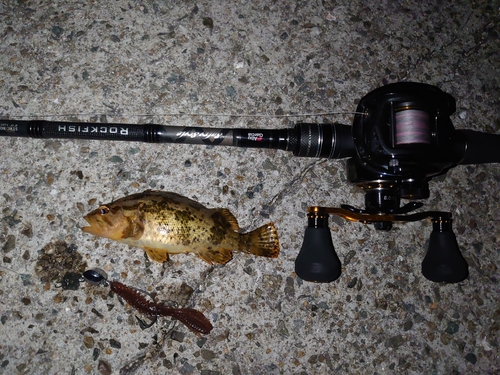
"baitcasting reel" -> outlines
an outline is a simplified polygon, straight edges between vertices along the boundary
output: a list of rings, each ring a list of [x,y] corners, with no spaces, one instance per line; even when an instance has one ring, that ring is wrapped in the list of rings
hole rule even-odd
[[[433,86],[415,83],[396,83],[379,88],[362,98],[358,106],[352,129],[352,136],[356,154],[347,160],[348,179],[365,192],[365,209],[358,209],[345,205],[340,208],[308,207],[308,225],[301,250],[295,262],[295,269],[298,276],[305,280],[319,282],[335,281],[341,275],[341,263],[334,249],[328,225],[328,214],[337,215],[351,221],[374,224],[375,229],[389,231],[394,222],[408,222],[431,218],[433,227],[427,252],[422,263],[422,274],[431,281],[453,283],[463,281],[468,275],[468,265],[460,252],[456,238],[452,230],[452,213],[435,211],[410,213],[424,205],[419,202],[411,202],[401,207],[401,199],[424,199],[429,197],[429,182],[433,177],[443,174],[456,165],[496,162],[500,162],[500,136],[466,130],[455,130],[449,117],[455,112],[455,99]]]

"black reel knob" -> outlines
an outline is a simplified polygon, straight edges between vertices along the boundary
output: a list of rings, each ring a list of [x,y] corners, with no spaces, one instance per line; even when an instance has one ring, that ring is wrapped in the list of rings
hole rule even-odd
[[[422,263],[422,273],[428,280],[436,282],[455,283],[462,281],[468,277],[468,264],[462,255],[457,242],[455,234],[451,231],[451,219],[447,220],[437,219],[433,221],[433,230],[431,234],[427,252]]]
[[[341,274],[341,263],[335,251],[328,223],[328,213],[308,213],[308,226],[305,232],[303,244],[299,253],[295,261],[295,272],[303,280],[315,282],[330,282],[339,278]]]

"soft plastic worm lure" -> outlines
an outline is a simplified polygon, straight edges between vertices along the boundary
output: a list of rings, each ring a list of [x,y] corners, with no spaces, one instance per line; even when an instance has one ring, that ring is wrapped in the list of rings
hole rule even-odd
[[[195,333],[205,334],[209,334],[213,327],[209,320],[200,312],[194,309],[188,308],[172,308],[150,300],[142,293],[135,289],[115,280],[108,283],[106,274],[100,270],[87,270],[82,274],[86,281],[92,284],[105,285],[109,284],[110,289],[125,300],[129,304],[142,313],[153,317],[164,316],[169,316],[180,321]]]

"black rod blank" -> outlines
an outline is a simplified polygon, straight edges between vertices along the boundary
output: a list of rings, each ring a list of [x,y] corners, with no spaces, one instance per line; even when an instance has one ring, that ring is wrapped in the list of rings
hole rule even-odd
[[[153,143],[170,143],[215,145],[256,148],[279,149],[292,152],[296,156],[336,158],[341,158],[354,156],[355,152],[350,126],[337,124],[298,123],[293,128],[281,129],[262,129],[186,127],[151,124],[112,124],[49,121],[41,120],[26,121],[10,120],[0,120],[0,136],[43,138],[89,139],[94,140],[127,141],[137,141]]]

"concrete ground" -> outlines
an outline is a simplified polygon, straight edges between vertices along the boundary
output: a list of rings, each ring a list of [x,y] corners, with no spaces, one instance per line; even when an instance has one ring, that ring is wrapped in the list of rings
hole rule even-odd
[[[0,272],[0,374],[492,374],[500,372],[499,345],[500,168],[499,164],[459,166],[430,182],[431,197],[424,201],[426,210],[451,211],[459,245],[470,267],[469,278],[458,284],[436,284],[424,278],[419,270],[432,226],[428,221],[397,225],[389,232],[378,232],[371,226],[331,218],[332,238],[343,265],[343,274],[335,283],[317,284],[303,281],[294,273],[294,262],[302,243],[308,205],[363,207],[363,193],[347,181],[345,161],[295,157],[284,151],[205,146],[1,137],[0,182],[2,260]],[[153,123],[188,126],[283,129],[301,121],[352,123],[358,99],[379,86],[401,80],[434,84],[457,99],[457,113],[451,117],[456,128],[499,133],[500,64],[499,1],[258,1],[51,1],[16,0],[0,3],[0,114],[1,118],[130,123]],[[225,266],[211,266],[191,254],[173,256],[166,265],[147,261],[143,250],[82,233],[83,215],[101,204],[149,188],[180,193],[210,207],[226,207],[234,214],[245,232],[272,220],[280,231],[281,255],[274,260],[239,253]],[[149,329],[141,330],[134,316],[140,314],[104,288],[77,282],[82,271],[97,267],[105,269],[110,278],[156,294],[157,301],[200,309],[215,326],[209,335],[198,337],[181,324],[164,317]],[[259,115],[263,117],[223,116],[228,114]],[[335,111],[332,115],[304,115]]]

